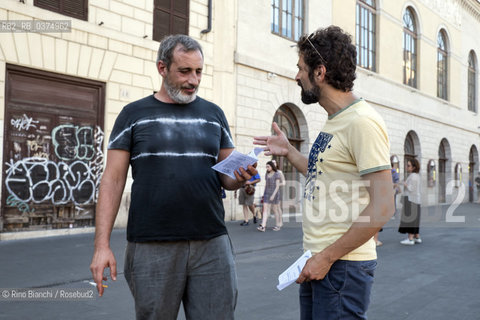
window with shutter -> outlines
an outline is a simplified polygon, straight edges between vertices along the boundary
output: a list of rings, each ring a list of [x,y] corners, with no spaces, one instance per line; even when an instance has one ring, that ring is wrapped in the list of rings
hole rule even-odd
[[[60,9],[60,1],[62,0],[35,0],[34,3],[34,5],[40,7],[50,10],[58,12]]]
[[[159,41],[167,35],[174,34],[188,34],[189,20],[189,0],[155,0],[154,5],[153,40]]]
[[[72,17],[87,21],[88,19],[88,0],[34,0],[34,5],[41,8],[56,12]]]

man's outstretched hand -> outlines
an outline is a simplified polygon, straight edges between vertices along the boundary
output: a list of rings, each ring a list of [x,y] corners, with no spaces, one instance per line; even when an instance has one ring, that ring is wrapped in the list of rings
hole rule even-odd
[[[254,144],[257,145],[265,146],[264,150],[264,154],[268,156],[269,155],[288,156],[289,142],[286,136],[280,129],[277,124],[278,123],[273,122],[272,127],[275,135],[271,136],[260,136],[254,137]]]

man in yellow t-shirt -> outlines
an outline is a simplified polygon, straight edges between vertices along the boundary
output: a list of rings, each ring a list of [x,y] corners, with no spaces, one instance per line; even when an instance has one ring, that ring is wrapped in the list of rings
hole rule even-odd
[[[390,171],[389,141],[384,122],[375,110],[352,92],[356,63],[356,48],[351,42],[351,37],[338,27],[331,26],[300,38],[297,45],[299,51],[298,70],[296,80],[302,89],[301,96],[304,104],[318,103],[328,112],[328,120],[312,146],[308,159],[291,145],[276,123],[272,124],[275,136],[255,137],[255,144],[264,145],[266,155],[286,156],[293,165],[307,177],[304,195],[305,201],[303,216],[304,249],[312,251],[313,257],[308,260],[297,281],[300,285],[300,301],[301,319],[366,319],[376,262],[376,250],[373,236],[394,213],[393,189]]]

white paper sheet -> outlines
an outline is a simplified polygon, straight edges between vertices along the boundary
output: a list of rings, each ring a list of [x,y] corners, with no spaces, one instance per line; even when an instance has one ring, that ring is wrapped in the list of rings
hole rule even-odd
[[[234,171],[242,167],[246,170],[248,165],[251,165],[258,161],[258,154],[265,149],[259,147],[254,149],[247,155],[234,150],[227,158],[213,166],[212,168],[217,171],[225,174],[229,176],[233,179],[235,179]]]
[[[279,275],[278,279],[279,283],[277,286],[277,290],[282,290],[297,280],[300,274],[308,259],[312,257],[311,251],[309,249],[281,274]]]

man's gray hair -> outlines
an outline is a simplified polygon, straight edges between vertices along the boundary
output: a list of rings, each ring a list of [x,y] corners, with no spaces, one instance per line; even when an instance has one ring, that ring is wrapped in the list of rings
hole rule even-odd
[[[157,65],[161,59],[166,66],[168,70],[173,61],[173,53],[178,44],[181,50],[185,52],[196,51],[197,49],[201,53],[203,58],[203,52],[201,47],[199,43],[195,40],[188,36],[182,34],[170,35],[163,38],[160,44],[156,61]]]

